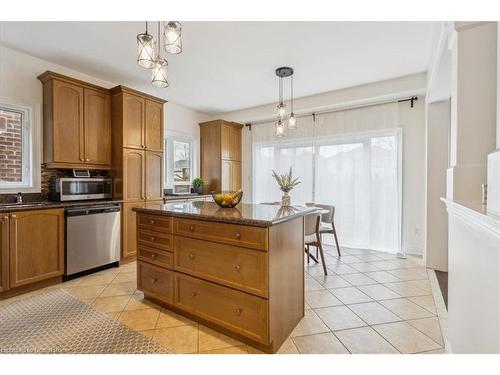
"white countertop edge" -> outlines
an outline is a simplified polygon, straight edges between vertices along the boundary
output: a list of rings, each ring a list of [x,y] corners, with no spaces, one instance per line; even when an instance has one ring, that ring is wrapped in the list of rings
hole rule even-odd
[[[500,216],[495,215],[487,212],[485,206],[475,202],[463,202],[455,201],[445,198],[440,198],[446,205],[448,213],[460,219],[469,225],[482,231],[500,241]]]

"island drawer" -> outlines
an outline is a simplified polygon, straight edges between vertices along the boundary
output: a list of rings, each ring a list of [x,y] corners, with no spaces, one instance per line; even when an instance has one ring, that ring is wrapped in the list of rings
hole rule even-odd
[[[178,218],[174,218],[174,234],[217,242],[267,251],[267,228],[255,227],[250,226],[216,222]]]
[[[267,300],[256,296],[251,295],[182,274],[176,272],[175,277],[176,292],[175,295],[175,307],[231,330],[259,342],[266,343],[268,336]]]
[[[144,245],[150,247],[168,251],[173,251],[173,235],[141,229],[138,229],[137,236],[138,241],[138,245]]]
[[[267,254],[266,252],[185,237],[179,236],[174,236],[174,266],[175,270],[193,275],[261,296],[267,298]]]
[[[168,268],[173,268],[173,253],[165,251],[147,247],[139,244],[138,249],[137,259],[144,261],[160,266]]]
[[[138,284],[138,289],[151,296],[172,305],[174,302],[174,272],[140,261],[137,262],[138,268],[137,280]]]
[[[171,217],[156,215],[150,215],[141,213],[137,213],[137,222],[138,228],[159,232],[168,233],[172,233],[172,219]]]

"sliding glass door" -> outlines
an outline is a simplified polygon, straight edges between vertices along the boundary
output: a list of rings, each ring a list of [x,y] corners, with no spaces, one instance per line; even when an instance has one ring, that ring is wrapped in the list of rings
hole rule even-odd
[[[400,156],[401,134],[398,128],[314,137],[281,141],[258,142],[253,144],[253,199],[255,203],[280,201],[281,193],[271,175],[273,169],[280,173],[287,172],[291,165],[294,173],[303,182],[291,192],[292,204],[302,204],[312,202],[334,205],[336,210],[335,220],[341,246],[373,249],[395,253],[400,251],[401,203],[401,163]]]

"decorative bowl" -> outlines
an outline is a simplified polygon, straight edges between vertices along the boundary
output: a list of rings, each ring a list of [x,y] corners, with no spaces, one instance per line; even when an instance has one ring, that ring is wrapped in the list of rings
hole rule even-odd
[[[243,194],[244,193],[240,190],[234,192],[230,192],[226,191],[217,193],[218,192],[211,192],[214,202],[222,208],[233,208],[239,204],[241,200]]]

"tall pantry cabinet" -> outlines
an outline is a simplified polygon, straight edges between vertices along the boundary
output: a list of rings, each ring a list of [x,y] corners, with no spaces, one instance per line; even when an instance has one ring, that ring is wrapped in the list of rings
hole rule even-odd
[[[114,180],[114,198],[123,200],[122,221],[122,258],[129,258],[136,255],[136,213],[131,210],[135,207],[144,207],[162,202],[163,196],[164,167],[163,150],[163,106],[167,101],[121,86],[111,89],[112,101],[112,126],[113,132],[112,155],[112,176]]]
[[[230,122],[223,120],[216,120],[207,122],[200,123],[200,153],[201,177],[205,180],[204,193],[209,193],[213,191],[234,191],[241,188],[241,133],[243,125],[235,122]]]

